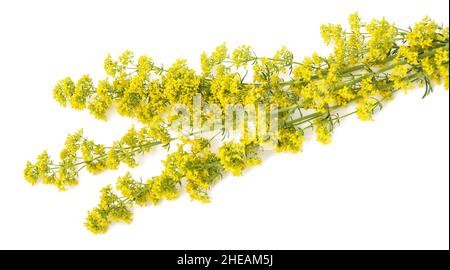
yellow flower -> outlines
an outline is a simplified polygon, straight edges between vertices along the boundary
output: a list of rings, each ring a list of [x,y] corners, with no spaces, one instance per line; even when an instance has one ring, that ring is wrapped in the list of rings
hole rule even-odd
[[[203,72],[204,75],[208,75],[210,74],[212,69],[213,69],[213,64],[208,56],[204,51],[201,55],[200,61],[201,63],[201,68]]]
[[[368,77],[370,78],[363,79],[361,82],[361,85],[359,93],[362,97],[368,97],[374,94],[375,94],[376,89],[375,88],[374,82],[372,77]]]
[[[138,77],[143,78],[141,79],[146,79],[149,77],[154,65],[153,60],[149,57],[144,55],[144,56],[139,57],[137,67],[137,71]]]
[[[119,63],[122,70],[126,69],[133,61],[134,56],[133,52],[129,51],[130,50],[126,50],[119,56],[118,60],[118,64]]]
[[[118,71],[118,63],[112,59],[111,55],[109,54],[108,54],[104,61],[104,69],[106,73],[110,76],[114,77],[115,76],[117,71]]]
[[[293,64],[293,56],[292,52],[288,50],[285,46],[282,46],[281,49],[277,50],[273,58],[275,62],[275,65],[277,65],[279,70],[282,72],[286,72],[286,67],[291,67]]]
[[[362,24],[361,20],[357,12],[350,14],[348,20],[350,27],[351,30],[354,31],[359,31],[360,27],[361,29]]]
[[[226,43],[222,43],[224,44],[219,45],[211,55],[210,58],[204,51],[201,55],[200,62],[201,60],[201,66],[203,73],[204,77],[210,75],[214,67],[220,65],[228,56],[228,51],[226,45]]]
[[[88,102],[88,109],[91,114],[95,117],[100,120],[106,121],[107,119],[107,113],[112,103],[112,99],[104,98],[100,96],[96,96]]]
[[[388,23],[384,18],[380,21],[375,19],[365,27],[367,31],[370,35],[370,38],[367,45],[368,51],[364,61],[368,63],[374,63],[385,60],[392,45],[395,41],[398,31],[395,25]]]
[[[245,144],[233,142],[227,142],[222,145],[219,149],[219,155],[220,161],[225,170],[230,172],[233,176],[241,176],[244,169],[248,167],[258,165],[261,163],[261,159],[259,156],[259,152],[260,150],[257,144],[253,143]]]
[[[199,201],[204,204],[204,203],[208,203],[210,202],[210,198],[207,192],[201,189],[192,181],[187,181],[186,186],[186,191],[189,195],[191,199],[191,200],[195,200]]]
[[[30,162],[31,161],[27,161],[26,166],[26,167],[24,170],[24,177],[29,183],[33,185],[37,184],[39,176],[39,174],[38,167]]]
[[[278,152],[289,152],[294,153],[301,152],[302,150],[302,146],[304,138],[304,135],[302,130],[290,127],[288,128],[280,128],[276,134],[276,145],[275,150]]]
[[[396,66],[395,66],[390,76],[394,84],[394,88],[398,89],[402,89],[406,92],[408,90],[412,88],[412,84],[407,80],[405,78],[406,76],[409,72],[409,67],[406,65],[398,65]]]
[[[346,86],[336,91],[336,95],[335,97],[337,100],[337,104],[340,105],[346,105],[350,102],[357,96],[354,90]]]
[[[328,124],[327,120],[317,119],[314,122],[316,135],[316,139],[317,141],[322,143],[323,144],[327,144],[331,143],[332,136],[331,135],[331,130]]]
[[[71,78],[70,77],[66,77],[65,79],[59,81],[56,85],[53,90],[53,96],[56,101],[61,105],[66,108],[66,104],[69,98],[74,94],[75,90],[75,85]]]
[[[398,49],[398,54],[396,58],[397,61],[402,58],[405,59],[408,64],[413,65],[417,65],[418,63],[418,52],[416,51],[410,50],[412,49],[408,46],[400,46],[399,51]]]
[[[106,211],[99,208],[95,208],[91,211],[88,211],[88,216],[86,217],[86,221],[84,224],[86,228],[90,231],[95,234],[102,234],[106,232],[110,224],[110,221],[108,220]]]
[[[121,221],[125,223],[132,223],[132,212],[128,208],[128,204],[117,196],[113,191],[112,187],[109,185],[101,190],[101,194],[100,203],[92,211],[88,211],[88,215],[84,224],[88,230],[95,234],[100,234],[106,232],[111,222],[117,222]]]
[[[151,185],[137,181],[133,179],[130,173],[128,173],[124,176],[118,178],[116,185],[116,189],[121,192],[122,195],[127,199],[135,203],[140,206],[146,206],[151,199],[150,195],[151,189]]]
[[[179,186],[179,180],[174,178],[171,176],[163,173],[162,175],[158,176],[152,178],[152,183],[150,191],[150,196],[153,202],[158,202],[162,199],[172,200],[178,197],[180,193]]]
[[[341,25],[336,25],[329,24],[321,26],[321,34],[324,41],[326,45],[334,44],[334,50],[333,55],[330,56],[337,64],[342,65],[345,63],[346,50],[345,45],[346,42],[345,33]]]
[[[240,66],[246,67],[249,62],[254,59],[252,51],[250,46],[242,45],[234,50],[232,54],[232,58],[231,58],[233,62],[236,67],[242,67]]]
[[[43,184],[52,184],[55,182],[56,176],[54,172],[50,167],[51,166],[53,162],[50,160],[50,156],[48,155],[47,151],[43,151],[37,158],[36,166],[37,170],[39,173],[39,177],[42,181]]]
[[[192,107],[192,103],[193,97],[199,93],[199,86],[201,81],[200,77],[196,75],[194,70],[190,69],[187,65],[185,60],[177,60],[168,70],[166,74],[162,77],[162,81],[164,86],[164,92],[170,104],[182,104],[187,106],[190,108]]]
[[[106,155],[107,157],[105,146],[100,144],[96,144],[91,140],[84,140],[81,147],[82,156],[84,161],[86,165],[87,170],[93,174],[96,174],[103,171],[107,168],[106,161]]]
[[[321,24],[320,30],[322,38],[326,45],[330,45],[331,41],[332,41],[332,37],[331,33],[332,31],[333,25],[329,24],[323,24],[322,26]]]
[[[437,33],[438,25],[428,17],[426,17],[420,22],[415,24],[415,25],[411,32],[409,32],[406,38],[410,47],[413,49],[420,49],[425,50],[432,47],[432,43],[434,39],[437,39]]]
[[[361,53],[364,46],[364,38],[360,30],[363,25],[360,18],[359,19],[358,13],[354,13],[349,16],[349,20],[350,28],[352,31],[348,38],[347,43],[349,53],[348,54],[348,60],[350,64],[355,64],[359,62],[361,57],[362,53]]]
[[[219,45],[211,55],[211,60],[216,64],[221,63],[228,55],[227,50],[226,43],[222,43],[224,44]]]
[[[245,91],[246,93],[245,97],[243,98],[243,102],[245,105],[250,104],[255,104],[263,101],[265,92],[264,89],[259,86],[251,85],[247,85],[245,86],[247,90]]]
[[[359,119],[363,121],[373,121],[372,117],[376,106],[379,102],[376,100],[372,98],[366,98],[368,99],[363,99],[359,101],[358,100],[358,105],[356,111],[356,113]]]
[[[213,80],[211,82],[211,93],[214,97],[214,102],[218,102],[223,108],[230,104],[235,104],[240,102],[244,93],[243,92],[241,86],[241,79],[239,74],[232,73],[230,74],[226,74],[218,76]]]
[[[313,70],[312,67],[313,61],[311,58],[307,57],[305,57],[301,65],[298,65],[293,71],[294,79],[297,80],[305,82],[309,82],[310,81],[313,74]]]
[[[111,185],[108,185],[101,190],[101,194],[100,201],[98,208],[105,211],[106,216],[108,221],[122,221],[129,224],[132,220],[132,212],[128,208],[128,204],[121,199],[115,194]]]
[[[90,75],[83,75],[78,81],[75,88],[73,95],[69,99],[71,107],[78,110],[84,109],[86,106],[87,99],[95,92],[94,87],[92,80],[89,76]]]

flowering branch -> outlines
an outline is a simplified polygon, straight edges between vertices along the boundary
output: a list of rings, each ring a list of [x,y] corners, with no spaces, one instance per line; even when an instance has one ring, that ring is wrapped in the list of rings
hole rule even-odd
[[[372,121],[375,113],[400,90],[406,92],[418,86],[425,88],[424,97],[433,92],[433,85],[443,83],[445,90],[449,85],[449,29],[439,25],[427,17],[407,30],[399,28],[384,19],[363,23],[356,13],[349,16],[350,29],[346,30],[340,25],[325,24],[320,28],[325,44],[333,46],[333,51],[327,58],[315,54],[300,61],[294,61],[294,55],[284,46],[271,57],[259,57],[247,46],[240,46],[230,53],[224,43],[209,55],[203,53],[200,58],[202,73],[189,68],[185,60],[177,60],[171,67],[156,66],[149,56],[140,56],[136,63],[132,52],[126,51],[116,60],[109,55],[104,62],[107,78],[95,84],[88,75],[82,76],[76,83],[68,77],[58,82],[53,90],[54,98],[63,106],[69,106],[78,110],[87,109],[98,119],[106,120],[108,112],[114,108],[120,115],[133,118],[145,125],[139,130],[131,129],[119,140],[108,146],[96,143],[83,136],[82,131],[68,136],[58,163],[52,161],[46,151],[39,155],[36,163],[27,162],[24,178],[34,185],[40,180],[46,184],[54,184],[62,191],[78,182],[78,173],[85,168],[94,175],[107,169],[117,169],[122,162],[132,167],[137,166],[136,156],[146,153],[158,145],[169,147],[172,141],[180,141],[176,152],[168,154],[163,172],[145,182],[137,181],[129,174],[119,178],[115,189],[123,195],[118,196],[111,185],[103,188],[100,204],[90,212],[85,224],[94,233],[104,233],[112,221],[131,222],[133,205],[157,204],[164,199],[176,199],[184,189],[194,201],[209,202],[209,190],[226,172],[238,176],[247,168],[262,163],[260,153],[265,145],[279,152],[301,152],[306,131],[315,131],[317,141],[327,144],[331,142],[332,133],[344,118],[356,114],[362,121]],[[189,138],[212,128],[191,127],[184,134],[178,127],[180,112],[172,113],[180,104],[186,107],[188,123],[195,123],[195,113],[211,110],[212,105],[216,105],[215,116],[200,114],[200,123],[221,123],[220,127],[212,129],[216,133],[228,132],[222,125],[226,121],[229,108],[256,106],[267,108],[278,107],[275,112],[263,110],[263,115],[257,115],[252,123],[258,132],[254,137],[247,122],[240,131],[240,140],[222,142],[217,152],[209,145],[213,138]],[[340,113],[351,104],[356,104],[356,110]],[[199,95],[204,102],[198,106],[193,101]],[[262,122],[264,115],[276,121]],[[249,120],[251,115],[245,110],[244,119]]]

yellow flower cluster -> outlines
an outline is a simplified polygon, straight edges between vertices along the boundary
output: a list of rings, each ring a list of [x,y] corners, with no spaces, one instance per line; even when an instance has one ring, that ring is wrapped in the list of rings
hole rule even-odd
[[[408,65],[399,65],[395,66],[391,74],[391,79],[393,80],[394,88],[397,89],[402,89],[405,91],[410,90],[413,86],[411,82],[407,79],[406,78],[408,74],[410,71],[410,69]]]
[[[253,54],[250,46],[242,45],[234,50],[232,54],[232,61],[236,67],[246,67],[249,62],[253,60],[254,60]]]
[[[331,143],[331,129],[328,121],[323,119],[316,119],[314,122],[315,126],[316,138],[317,141],[322,143],[323,144],[327,144]]]
[[[234,104],[241,103],[242,97],[245,93],[241,85],[241,79],[239,74],[223,74],[225,75],[220,75],[215,78],[211,83],[210,90],[211,88],[211,93],[215,100],[213,100],[216,104],[220,104],[223,109],[228,105],[232,105]]]
[[[110,169],[117,169],[122,162],[126,164],[130,167],[134,167],[138,165],[135,158],[137,154],[142,154],[148,152],[156,145],[167,145],[172,140],[169,135],[168,131],[161,125],[156,125],[154,124],[150,126],[145,126],[139,130],[137,130],[133,127],[129,129],[119,141],[114,142],[112,146],[107,153],[105,157],[106,159],[106,166]]]
[[[440,48],[435,50],[435,54],[431,56],[425,58],[420,62],[423,71],[428,79],[439,84],[443,82],[444,88],[448,90],[449,86],[449,57],[448,46],[445,48]]]
[[[356,113],[359,119],[363,121],[373,121],[373,120],[372,116],[376,108],[376,105],[379,104],[379,101],[373,98],[370,98],[366,99],[362,99],[357,101],[358,105],[356,111]]]
[[[68,102],[73,109],[81,110],[85,108],[87,99],[95,92],[94,87],[92,80],[88,75],[83,75],[78,81],[76,85],[74,83],[71,78],[68,77],[58,82],[55,87],[53,91],[54,97],[61,105],[65,107]]]
[[[384,17],[382,20],[378,20],[374,19],[371,23],[366,26],[366,29],[370,36],[367,46],[368,52],[364,59],[365,63],[378,63],[385,60],[389,55],[389,53],[395,43],[395,39],[398,33],[398,31],[394,24],[388,23]]]
[[[242,172],[245,168],[261,164],[261,159],[259,155],[261,150],[259,145],[254,142],[241,143],[233,142],[227,142],[222,145],[219,149],[219,155],[220,161],[224,169],[230,173],[235,176],[241,176]]]
[[[57,186],[59,190],[63,191],[72,186],[78,184],[78,175],[81,169],[86,168],[91,174],[97,174],[107,169],[117,169],[122,162],[131,167],[137,166],[136,155],[142,154],[147,152],[157,145],[167,146],[172,139],[168,131],[161,122],[153,122],[152,124],[145,126],[138,130],[133,127],[119,140],[113,143],[111,147],[107,147],[101,144],[97,144],[83,136],[83,129],[73,134],[69,134],[65,142],[65,146],[60,152],[60,163],[53,163],[46,151],[37,157],[37,162],[34,164],[28,161],[24,170],[24,178],[29,182],[34,185],[41,179],[43,184],[51,184]]]
[[[169,155],[164,163],[165,167],[161,175],[153,177],[145,182],[137,181],[128,173],[122,177],[119,177],[116,184],[116,190],[120,192],[124,197],[120,197],[114,193],[113,188],[109,185],[102,189],[101,194],[100,203],[93,210],[89,211],[86,220],[85,225],[87,229],[96,234],[106,232],[111,223],[121,221],[127,223],[132,222],[132,214],[131,207],[135,204],[141,206],[147,206],[150,202],[156,205],[163,199],[171,200],[179,197],[184,182],[185,189],[192,199],[201,201],[203,203],[209,202],[208,190],[220,177],[223,171],[218,157],[209,150],[209,141],[202,139],[183,139],[183,143],[180,144],[177,151]]]
[[[92,174],[96,174],[103,171],[107,168],[105,159],[98,157],[102,157],[106,156],[106,150],[104,145],[95,143],[91,140],[84,140],[81,146],[82,157],[86,165],[87,170]]]
[[[66,77],[58,82],[54,88],[53,91],[54,96],[55,100],[63,106],[66,107],[67,105],[68,100],[72,97],[75,91],[75,85],[71,78],[70,77]]]
[[[133,214],[129,208],[129,203],[128,203],[117,196],[113,191],[112,187],[109,185],[101,190],[101,197],[100,202],[97,207],[92,210],[93,211],[88,211],[88,215],[86,219],[85,225],[89,231],[95,234],[103,233],[106,232],[111,222],[120,222],[131,223]]]
[[[188,139],[184,138],[176,151],[168,155],[165,161],[163,161],[164,169],[161,174],[150,179],[144,184],[133,180],[129,174],[123,177],[118,179],[117,189],[127,198],[135,202],[139,205],[145,205],[150,201],[156,205],[163,199],[171,200],[178,197],[184,182],[186,190],[192,199],[199,200],[204,203],[209,201],[208,191],[213,184],[219,179],[223,171],[218,157],[209,150],[209,141],[205,139]]]
[[[223,168],[217,155],[213,153],[210,149],[208,140],[200,138],[201,139],[182,139],[183,143],[179,145],[177,152],[171,154],[165,162],[166,170],[170,171],[172,175],[176,175],[184,177],[186,184],[186,190],[192,199],[201,201],[202,203],[206,203],[210,201],[208,192],[212,185],[216,183],[220,178],[223,172]],[[190,148],[191,148],[187,150],[184,148]]]
[[[98,119],[107,121],[107,116],[106,116],[113,101],[114,96],[113,95],[113,87],[111,83],[109,83],[108,78],[99,82],[96,91],[96,96],[89,100],[87,107],[90,113]]]
[[[43,153],[38,156],[36,164],[32,164],[31,162],[27,161],[26,167],[24,171],[24,177],[27,181],[33,185],[37,183],[39,179],[42,179],[42,182],[46,184],[50,184],[54,182],[56,178],[54,172],[50,169],[50,165],[52,165],[50,158],[47,151],[43,151]]]
[[[195,71],[189,68],[184,60],[178,60],[174,65],[170,67],[166,74],[162,77],[162,81],[164,86],[164,93],[167,97],[169,103],[172,104],[178,104],[176,103],[187,105],[192,104],[193,97],[199,93],[199,87],[201,78],[195,74]]]
[[[150,197],[151,188],[151,184],[150,180],[145,183],[138,181],[134,180],[130,173],[128,173],[122,177],[119,177],[116,184],[116,189],[128,200],[132,201],[140,206],[144,206],[148,205],[149,201],[152,201],[152,197]]]
[[[298,129],[293,127],[288,127],[284,128],[280,128],[277,133],[275,139],[276,137],[276,145],[275,150],[278,152],[289,152],[294,153],[301,152],[304,138],[304,134],[302,129]]]
[[[61,164],[54,164],[47,152],[45,151],[37,157],[37,162],[33,165],[29,160],[24,171],[24,178],[33,185],[37,183],[40,179],[43,184],[48,184],[55,185],[61,191],[65,190],[70,186],[76,185],[78,183],[77,178],[78,173],[77,164],[78,160],[76,154],[80,148],[81,144],[84,139],[82,136],[82,130],[68,136],[65,143],[65,147],[61,150],[60,154]]]
[[[219,45],[216,49],[211,55],[210,57],[205,53],[206,52],[202,53],[200,61],[201,61],[201,65],[203,73],[203,75],[207,77],[212,75],[211,73],[215,67],[221,65],[224,60],[228,57],[228,50],[225,43]]]
[[[441,41],[445,40],[445,36],[439,34],[438,30],[439,26],[433,21],[430,18],[426,17],[420,22],[416,23],[412,31],[407,34],[406,39],[410,47],[414,50],[426,50],[433,47],[433,41]]]

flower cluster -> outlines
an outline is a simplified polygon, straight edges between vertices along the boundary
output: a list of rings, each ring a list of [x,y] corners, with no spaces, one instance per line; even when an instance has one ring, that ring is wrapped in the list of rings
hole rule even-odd
[[[288,127],[279,129],[276,135],[276,148],[275,148],[277,152],[287,152],[296,153],[300,151],[302,151],[302,146],[304,134],[302,129],[297,128],[290,126]]]
[[[118,196],[114,193],[112,188],[109,184],[101,190],[101,194],[100,203],[92,211],[88,211],[88,216],[86,220],[85,225],[90,232],[97,234],[106,232],[110,223],[113,222],[120,222],[131,223],[132,219],[132,213],[129,209],[129,203]]]
[[[37,183],[40,178],[43,184],[51,184],[56,186],[60,190],[65,190],[70,186],[76,185],[78,182],[77,177],[79,170],[79,160],[76,155],[84,143],[88,141],[82,136],[82,130],[68,136],[65,143],[65,147],[61,150],[60,155],[61,162],[59,164],[55,164],[50,158],[46,150],[37,157],[37,162],[33,165],[29,160],[24,171],[24,176],[27,181],[33,184]],[[91,148],[95,148],[93,144]]]
[[[171,200],[178,198],[182,189],[185,189],[192,199],[205,203],[210,201],[208,193],[211,186],[219,180],[223,172],[223,168],[220,163],[220,159],[213,153],[209,150],[209,141],[204,139],[182,139],[182,143],[178,147],[177,151],[168,155],[167,159],[163,162],[165,167],[161,174],[150,179],[145,182],[135,180],[130,173],[118,178],[116,185],[116,189],[122,196],[117,195],[110,185],[101,190],[100,204],[88,213],[85,224],[88,230],[94,233],[104,233],[107,229],[110,223],[121,221],[127,223],[132,222],[132,205],[145,206],[151,203],[155,206],[164,199]]]
[[[223,144],[219,149],[219,153],[220,161],[226,171],[230,172],[233,176],[240,176],[245,168],[257,165],[259,165],[262,161],[260,157],[260,146],[255,142],[251,141],[242,143],[233,142],[228,142]]]
[[[122,162],[131,167],[137,166],[136,156],[147,152],[157,145],[167,146],[172,139],[167,129],[158,123],[152,123],[154,124],[145,126],[138,130],[133,127],[119,140],[115,142],[109,148],[102,144],[98,144],[83,135],[83,129],[73,134],[69,134],[66,140],[64,148],[60,152],[60,161],[56,163],[50,159],[50,157],[46,151],[39,155],[35,164],[28,161],[24,173],[25,179],[32,184],[37,184],[40,178],[43,184],[51,184],[57,186],[59,190],[64,191],[69,187],[77,184],[79,172],[85,167],[91,174],[97,174],[107,169],[117,169]]]

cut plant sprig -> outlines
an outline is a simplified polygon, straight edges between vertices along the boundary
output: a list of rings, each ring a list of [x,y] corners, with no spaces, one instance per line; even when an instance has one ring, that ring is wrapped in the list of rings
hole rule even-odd
[[[247,168],[262,163],[260,152],[264,144],[280,152],[300,153],[307,132],[315,131],[316,140],[324,144],[330,143],[334,131],[344,118],[354,115],[364,121],[372,121],[374,113],[380,110],[384,103],[393,99],[397,91],[406,92],[418,87],[425,87],[424,97],[431,93],[435,84],[442,84],[446,90],[449,86],[449,28],[437,24],[427,17],[406,30],[399,28],[384,18],[365,23],[355,13],[349,16],[349,31],[340,25],[325,24],[321,28],[321,34],[326,44],[333,47],[333,52],[325,58],[315,53],[301,61],[295,60],[292,52],[284,46],[272,56],[260,57],[248,46],[240,46],[230,53],[224,43],[210,54],[203,53],[200,59],[202,71],[198,72],[189,67],[186,60],[178,60],[167,68],[156,66],[151,58],[144,55],[135,60],[132,52],[126,51],[116,60],[108,55],[104,63],[107,78],[96,83],[87,75],[82,76],[76,83],[68,77],[58,82],[53,91],[54,97],[62,106],[69,106],[78,110],[87,109],[97,118],[107,120],[106,114],[114,108],[120,115],[132,118],[144,124],[142,130],[131,129],[118,141],[107,147],[86,138],[79,132],[69,136],[58,163],[52,162],[46,151],[39,156],[36,163],[27,162],[25,177],[32,185],[40,181],[58,186],[62,190],[77,183],[79,171],[85,168],[92,173],[118,168],[121,163],[137,166],[136,158],[159,145],[170,146],[175,140],[179,143],[175,152],[168,154],[161,174],[144,182],[134,180],[129,174],[119,179],[115,190],[110,186],[103,189],[100,204],[90,212],[86,221],[87,228],[95,233],[104,233],[112,221],[131,222],[133,205],[157,204],[164,199],[176,199],[183,190],[193,199],[208,203],[210,188],[227,173],[238,176]],[[260,106],[264,108],[278,107],[277,111],[266,112],[266,116],[277,121],[277,129],[271,129],[272,121],[268,121],[258,130],[263,132],[254,138],[247,127],[241,130],[236,139],[220,141],[217,152],[210,144],[211,139],[180,135],[170,136],[177,131],[178,118],[169,113],[179,104],[185,105],[188,111],[203,110],[215,104],[221,112],[216,120],[223,124],[228,106]],[[199,108],[194,105],[193,98],[201,96],[202,104]],[[187,135],[205,131],[192,126]],[[201,121],[207,121],[209,116],[202,116]],[[356,108],[348,113],[350,105]],[[229,132],[220,127],[223,134]],[[192,114],[187,118],[192,123]]]
[[[109,54],[103,65],[109,77],[101,81],[95,87],[89,76],[85,75],[75,84],[69,77],[62,80],[54,87],[54,95],[57,101],[66,107],[67,103],[75,109],[88,109],[95,117],[105,120],[107,113],[114,103],[118,113],[124,116],[135,118],[140,122],[149,123],[169,111],[178,103],[191,103],[192,97],[200,94],[206,103],[217,103],[224,108],[226,104],[245,104],[257,102],[267,105],[275,103],[282,109],[301,101],[303,95],[288,95],[307,87],[313,81],[320,82],[329,91],[353,83],[343,79],[362,80],[389,69],[392,64],[399,66],[406,65],[412,68],[423,68],[423,64],[431,64],[430,59],[436,53],[448,52],[448,28],[441,27],[427,17],[406,32],[385,20],[374,20],[369,23],[363,23],[357,15],[353,14],[349,20],[351,31],[345,31],[342,26],[329,24],[322,26],[321,31],[326,44],[333,46],[334,52],[326,58],[315,54],[300,61],[294,61],[294,55],[284,46],[271,57],[260,57],[248,46],[240,46],[230,53],[224,43],[208,56],[205,52],[201,57],[202,73],[198,74],[187,66],[186,60],[179,60],[167,69],[157,67],[149,56],[140,56],[136,63],[132,52],[126,51],[115,61]],[[448,80],[444,70],[438,74],[427,74],[427,76],[439,76],[433,80]],[[253,72],[253,79],[244,75]],[[319,102],[316,108],[320,110],[323,105]],[[330,100],[329,107],[336,100]],[[428,73],[434,68],[427,67]]]

